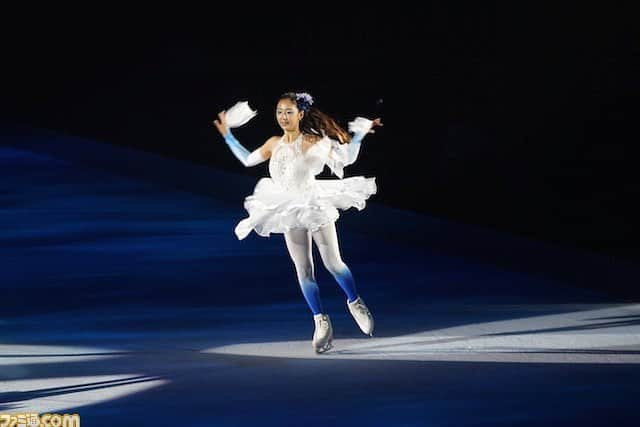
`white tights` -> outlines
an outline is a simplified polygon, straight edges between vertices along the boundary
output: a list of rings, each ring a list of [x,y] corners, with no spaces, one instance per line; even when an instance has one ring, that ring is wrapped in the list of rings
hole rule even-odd
[[[341,258],[336,229],[334,221],[313,232],[306,229],[293,229],[288,232],[284,233],[285,240],[288,251],[294,263],[300,288],[313,314],[318,314],[323,312],[319,293],[319,289],[316,281],[312,251],[312,241],[315,242],[325,267],[332,275],[346,294],[350,303],[357,298],[355,283],[351,271]]]

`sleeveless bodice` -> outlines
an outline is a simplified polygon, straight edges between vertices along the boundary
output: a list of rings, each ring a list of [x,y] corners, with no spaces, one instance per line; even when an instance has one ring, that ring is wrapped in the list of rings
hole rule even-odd
[[[322,171],[324,164],[321,151],[321,146],[316,143],[305,152],[303,152],[302,145],[302,134],[291,143],[284,142],[284,135],[280,140],[274,149],[269,162],[269,173],[274,182],[281,186],[283,189],[291,191],[303,191],[311,189],[315,183],[315,176]]]

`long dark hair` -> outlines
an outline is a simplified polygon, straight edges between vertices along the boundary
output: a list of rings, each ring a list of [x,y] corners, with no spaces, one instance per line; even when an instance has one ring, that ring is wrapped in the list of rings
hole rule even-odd
[[[306,100],[311,97],[307,94],[308,98],[300,97],[298,93],[292,92],[286,92],[280,96],[279,100],[287,99],[296,104],[299,110],[303,111],[304,115],[300,122],[300,129],[303,133],[315,135],[320,137],[327,136],[332,139],[336,140],[343,144],[351,142],[351,135],[332,118],[315,107],[314,107]]]

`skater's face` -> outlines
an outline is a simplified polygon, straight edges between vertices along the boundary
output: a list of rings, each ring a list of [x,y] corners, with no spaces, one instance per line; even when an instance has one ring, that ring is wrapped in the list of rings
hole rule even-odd
[[[299,123],[305,113],[298,109],[296,103],[288,99],[281,99],[278,103],[276,109],[276,118],[281,128],[286,131],[294,131],[299,130]]]

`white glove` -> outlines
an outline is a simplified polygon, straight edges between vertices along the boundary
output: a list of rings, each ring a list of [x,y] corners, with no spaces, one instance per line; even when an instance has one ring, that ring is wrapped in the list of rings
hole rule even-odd
[[[257,111],[252,110],[249,106],[248,102],[238,102],[233,106],[225,112],[227,127],[232,128],[236,128],[241,126],[245,124],[257,115]]]

